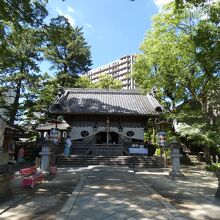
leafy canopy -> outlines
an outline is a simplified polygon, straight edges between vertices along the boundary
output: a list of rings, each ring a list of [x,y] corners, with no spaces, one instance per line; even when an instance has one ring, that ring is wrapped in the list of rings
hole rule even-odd
[[[99,81],[95,83],[95,87],[97,88],[108,89],[121,89],[122,87],[122,82],[113,78],[111,75],[106,74],[102,74],[101,76],[100,74]]]
[[[73,86],[78,75],[88,71],[91,64],[91,59],[90,48],[85,40],[84,36],[83,38],[82,28],[77,27],[73,28],[65,17],[61,16],[56,17],[51,20],[50,25],[46,29],[46,45],[44,49],[45,58],[50,61],[52,65],[50,68],[56,70],[58,80],[61,86]]]
[[[176,13],[174,4],[169,4],[164,7],[162,12],[154,17],[152,28],[148,31],[145,39],[141,46],[142,53],[137,57],[135,65],[133,77],[135,78],[137,84],[144,90],[149,92],[155,85],[158,90],[158,95],[165,104],[168,109],[174,113],[174,117],[185,121],[191,116],[191,124],[198,121],[201,132],[204,131],[205,136],[209,137],[213,136],[212,130],[219,131],[219,115],[218,111],[219,105],[219,89],[220,85],[219,58],[219,17],[218,15],[220,10],[219,3],[215,3],[194,8],[189,4],[184,7],[181,12]],[[186,111],[183,107],[187,104],[189,108]],[[210,140],[208,137],[202,139]]]

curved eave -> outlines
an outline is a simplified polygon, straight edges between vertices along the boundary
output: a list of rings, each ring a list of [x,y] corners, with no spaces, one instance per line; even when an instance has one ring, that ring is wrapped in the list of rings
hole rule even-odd
[[[149,116],[153,117],[154,116],[158,116],[162,114],[162,112],[160,113],[158,112],[145,114],[137,113],[133,113],[117,112],[72,112],[58,111],[54,111],[49,114],[56,115],[125,115],[130,116],[128,115],[133,116]]]

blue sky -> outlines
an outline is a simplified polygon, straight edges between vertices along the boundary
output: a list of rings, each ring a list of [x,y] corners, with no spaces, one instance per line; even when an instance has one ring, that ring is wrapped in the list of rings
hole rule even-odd
[[[92,68],[94,68],[111,62],[125,55],[131,54],[139,52],[139,47],[143,40],[147,30],[150,29],[152,16],[159,12],[159,6],[168,0],[137,0],[133,1],[127,0],[64,0],[66,1],[58,0],[50,0],[47,7],[49,12],[49,17],[55,17],[59,15],[63,15],[68,19],[72,26],[76,26],[83,27],[84,36],[86,40],[91,47],[91,52],[93,64]],[[42,65],[42,70],[46,72],[47,64]]]

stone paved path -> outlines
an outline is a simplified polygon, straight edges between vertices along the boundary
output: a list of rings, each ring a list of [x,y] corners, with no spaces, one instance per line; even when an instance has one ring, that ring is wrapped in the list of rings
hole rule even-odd
[[[80,220],[93,219],[97,220],[102,219],[108,220],[127,219],[160,219],[167,220],[187,219],[179,214],[175,207],[168,203],[157,193],[131,170],[125,167],[117,167],[97,166],[92,168],[84,178],[82,178],[81,183],[77,186],[61,212],[57,215],[57,219],[75,219]]]
[[[215,194],[218,186],[218,182],[216,177],[212,174],[206,171],[198,169],[198,167],[186,166],[181,169],[184,174],[184,177],[171,180],[168,177],[170,169],[165,168],[153,169],[155,168],[141,169],[137,169],[135,173],[138,176],[150,185],[155,190],[169,202],[175,205],[176,209],[183,215],[191,219],[196,220],[220,220],[220,199],[215,198]]]
[[[69,168],[59,168],[58,175],[54,177],[52,176],[47,176],[43,183],[38,185],[34,189],[28,188],[23,188],[21,185],[21,179],[20,175],[16,175],[16,178],[12,181],[11,186],[12,187],[10,195],[6,195],[7,199],[3,204],[0,197],[0,220],[56,220],[56,213],[61,209],[68,199],[75,187],[78,183],[80,178],[84,171],[79,169]]]

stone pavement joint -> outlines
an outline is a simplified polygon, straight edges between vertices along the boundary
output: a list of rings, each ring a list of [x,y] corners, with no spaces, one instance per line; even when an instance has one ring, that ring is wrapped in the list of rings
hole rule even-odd
[[[88,170],[87,173],[85,175],[81,175],[80,181],[79,182],[75,188],[74,189],[70,197],[65,204],[60,212],[56,215],[56,219],[59,220],[69,219],[68,218],[74,206],[80,192],[83,186],[89,172]]]
[[[8,210],[13,206],[15,205],[25,198],[29,196],[29,194],[23,194],[14,199],[10,200],[4,204],[3,203],[0,207],[0,215],[7,211]]]
[[[181,217],[181,215],[175,207],[175,206],[166,201],[166,199],[164,198],[153,189],[154,188],[149,187],[149,184],[148,184],[142,179],[138,176],[136,174],[136,179],[140,182],[141,182],[143,186],[147,187],[150,192],[152,192],[152,194],[156,195],[157,199],[159,199],[159,200],[166,208],[168,210],[176,217]]]

